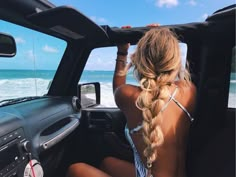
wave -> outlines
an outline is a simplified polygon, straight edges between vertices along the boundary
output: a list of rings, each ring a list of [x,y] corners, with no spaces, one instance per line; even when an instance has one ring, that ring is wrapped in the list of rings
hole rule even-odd
[[[35,78],[27,78],[23,79],[4,79],[0,80],[0,100],[6,99],[13,98],[28,96],[40,96],[46,94],[48,90],[48,86],[50,81],[50,79]],[[116,106],[113,95],[112,87],[112,83],[110,82],[103,82],[105,83],[100,83],[101,87],[101,106],[113,107],[117,107]]]
[[[236,94],[234,93],[229,93],[228,107],[232,108],[236,108]]]
[[[230,80],[230,83],[236,83],[236,80]]]
[[[7,79],[4,79],[0,80],[0,86],[4,84],[9,80]]]
[[[101,106],[113,107],[117,107],[115,103],[115,102],[113,94],[112,84],[111,82],[109,83],[100,83],[101,89]]]
[[[6,79],[0,80],[0,99],[12,98],[28,96],[38,96],[46,94],[48,90],[48,85],[50,81],[50,80],[38,78],[28,78],[26,79]]]
[[[0,82],[0,100],[19,97],[28,96],[40,96],[46,94],[48,90],[48,86],[50,81],[50,79],[35,78],[26,78],[24,79],[1,79]],[[102,82],[100,83],[101,89],[101,106],[108,107],[117,107],[115,103],[113,93],[112,86],[112,82]],[[231,84],[229,96],[229,104],[227,104],[231,107],[236,107],[236,91],[235,86],[236,80],[231,80]]]

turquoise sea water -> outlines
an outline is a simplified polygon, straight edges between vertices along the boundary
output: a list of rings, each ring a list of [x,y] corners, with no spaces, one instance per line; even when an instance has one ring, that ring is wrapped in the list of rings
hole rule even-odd
[[[28,96],[40,96],[46,94],[48,90],[48,86],[50,82],[54,76],[56,71],[52,70],[35,70],[37,71],[31,70],[0,70],[0,100],[19,97]],[[115,106],[112,90],[112,83],[113,71],[84,71],[79,83],[96,82],[100,82],[101,86],[101,101],[103,105],[108,106]],[[127,82],[135,84],[135,80],[133,78],[133,73],[129,73],[127,78]]]
[[[55,72],[54,70],[36,70],[38,71],[30,70],[0,70],[0,100],[25,96],[33,96],[38,95],[38,96],[46,94],[50,80],[52,80],[54,76]],[[100,82],[101,86],[101,100],[103,105],[108,106],[115,106],[113,97],[112,88],[112,83],[113,71],[84,71],[84,72],[81,78],[80,83],[95,82]],[[232,73],[231,76],[230,91],[229,98],[230,96],[229,103],[229,107],[236,107],[236,73]],[[127,83],[138,84],[133,77],[133,73],[129,73],[127,77]]]
[[[36,70],[38,71],[30,70],[0,70],[0,80],[9,79],[9,80],[18,79],[36,78],[39,78],[47,80],[48,78],[48,80],[52,79],[55,73],[55,71],[53,70]]]
[[[35,70],[37,71],[31,70],[0,70],[0,80],[13,80],[24,79],[35,78],[39,79],[52,80],[56,71],[52,70]],[[111,71],[84,71],[80,82],[91,82],[98,81],[104,83],[108,83],[112,82],[113,73],[115,72]],[[134,83],[135,81],[133,78],[133,74],[131,73],[129,73],[127,78],[127,82],[129,82]]]
[[[112,81],[113,76],[114,72],[112,71],[84,71],[82,76],[81,78],[81,82],[85,82],[98,81],[102,83],[111,83]],[[128,83],[132,83],[135,84],[136,82],[134,78],[133,79],[133,74],[131,71],[127,76],[127,81]]]

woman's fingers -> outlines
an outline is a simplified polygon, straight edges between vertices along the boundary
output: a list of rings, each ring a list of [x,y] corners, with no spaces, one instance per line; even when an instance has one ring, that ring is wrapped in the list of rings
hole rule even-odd
[[[157,27],[161,25],[158,23],[150,23],[152,24],[148,24],[147,27]],[[127,26],[122,26],[121,29],[127,29],[132,27],[129,25],[125,25]]]
[[[147,27],[157,27],[161,25],[158,23],[151,23],[153,24],[148,24]]]
[[[125,26],[120,27],[123,29],[131,28],[131,26],[127,25]]]
[[[158,23],[150,23],[152,24],[148,24],[147,27],[157,27],[161,25]],[[127,29],[132,27],[129,25],[125,25],[127,26],[122,26],[121,29]]]

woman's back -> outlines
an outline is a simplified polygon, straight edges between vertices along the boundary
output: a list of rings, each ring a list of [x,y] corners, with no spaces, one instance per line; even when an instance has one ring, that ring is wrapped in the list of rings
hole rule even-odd
[[[161,176],[172,176],[181,177],[185,176],[185,162],[186,146],[188,133],[190,122],[190,118],[184,111],[175,101],[169,98],[175,93],[174,99],[184,107],[189,113],[193,112],[195,100],[196,91],[194,85],[191,85],[187,87],[179,82],[174,83],[169,88],[171,95],[165,101],[165,107],[161,113],[163,118],[161,124],[162,131],[165,138],[164,142],[161,146],[157,148],[157,160],[153,164],[152,170],[152,174],[156,177]],[[116,92],[115,96],[116,102],[118,106],[123,111],[126,116],[127,120],[127,126],[129,130],[132,130],[138,126],[141,127],[143,119],[143,112],[136,107],[136,102],[137,98],[141,92],[141,89],[138,87],[130,85],[122,85]],[[142,129],[138,131],[130,134],[130,136],[141,159],[143,167],[146,167],[146,157],[144,157],[143,152],[146,146],[143,140]]]

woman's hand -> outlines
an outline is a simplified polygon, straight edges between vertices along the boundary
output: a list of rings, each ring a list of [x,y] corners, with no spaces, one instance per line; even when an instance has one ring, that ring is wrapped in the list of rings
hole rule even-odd
[[[147,27],[159,27],[161,25],[157,23],[151,23],[153,24],[148,24]]]
[[[130,46],[130,43],[126,43],[124,44],[119,44],[117,45],[118,51],[123,53],[127,53],[128,50]],[[152,24],[148,24],[147,27],[158,27],[161,25],[158,23],[150,23]],[[128,25],[126,26],[122,26],[121,29],[127,29],[132,27]]]
[[[124,53],[128,53],[128,50],[130,46],[130,43],[122,43],[124,44],[119,44],[117,45],[118,51],[119,52]],[[132,27],[128,25],[126,26],[122,26],[121,29],[127,29]]]

